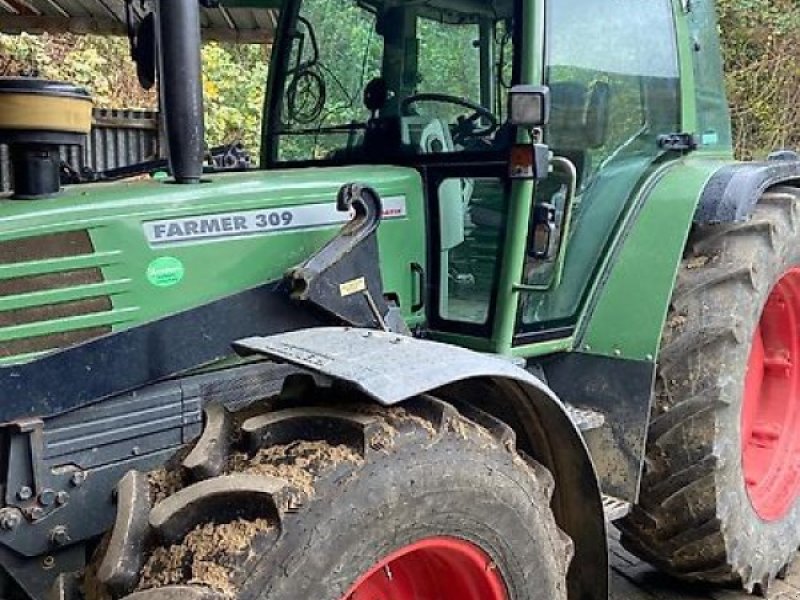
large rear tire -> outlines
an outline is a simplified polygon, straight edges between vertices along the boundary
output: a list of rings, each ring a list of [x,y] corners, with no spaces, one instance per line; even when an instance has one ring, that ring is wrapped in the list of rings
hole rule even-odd
[[[554,482],[547,470],[517,453],[510,428],[475,409],[470,409],[471,421],[444,402],[425,396],[398,408],[385,409],[365,404],[345,407],[303,406],[270,411],[244,420],[234,427],[236,442],[221,472],[190,485],[162,485],[180,478],[159,476],[158,501],[148,517],[157,536],[145,558],[142,577],[112,595],[143,599],[262,598],[273,600],[407,600],[425,598],[472,600],[566,600],[566,574],[573,544],[557,527],[549,504]]]
[[[672,575],[689,580],[741,584],[749,591],[763,592],[793,556],[800,543],[800,383],[800,232],[797,214],[800,190],[783,186],[764,194],[750,221],[734,225],[702,227],[693,232],[679,275],[663,336],[656,387],[655,403],[647,444],[645,467],[639,503],[620,525],[624,546]]]

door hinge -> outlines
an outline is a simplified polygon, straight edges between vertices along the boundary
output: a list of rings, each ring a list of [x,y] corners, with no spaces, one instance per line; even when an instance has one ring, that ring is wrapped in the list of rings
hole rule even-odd
[[[699,144],[695,135],[688,133],[671,133],[658,136],[658,147],[666,151],[677,152],[689,152],[697,149]]]

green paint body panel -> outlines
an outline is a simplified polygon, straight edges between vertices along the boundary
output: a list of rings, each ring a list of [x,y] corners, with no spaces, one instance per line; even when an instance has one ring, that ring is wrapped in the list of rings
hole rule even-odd
[[[93,267],[101,268],[105,282],[1,297],[0,311],[109,295],[114,309],[100,313],[0,327],[0,342],[89,327],[110,326],[115,330],[132,327],[282,277],[286,270],[304,261],[337,233],[340,225],[203,241],[194,241],[154,247],[147,242],[142,224],[147,221],[261,209],[270,209],[317,204],[335,205],[336,192],[345,182],[367,181],[384,197],[405,196],[407,217],[383,221],[378,233],[384,289],[397,294],[406,319],[412,324],[420,321],[423,316],[409,312],[420,292],[410,263],[425,264],[425,219],[420,176],[414,170],[396,167],[338,168],[214,175],[201,185],[183,186],[154,181],[114,184],[95,184],[69,188],[55,200],[31,202],[0,201],[0,242],[58,232],[88,230],[94,246],[94,254],[13,264],[0,264],[0,280],[42,273]],[[147,278],[148,268],[155,260],[169,256],[184,267],[182,278],[172,285],[155,285]]]
[[[651,189],[645,185],[617,236],[615,245],[619,250],[608,257],[613,263],[597,294],[596,306],[584,323],[586,331],[582,341],[581,351],[608,356],[653,361],[657,355],[662,330],[677,271],[701,191],[709,178],[726,163],[697,154],[670,164],[665,171],[653,174],[657,181]]]
[[[604,276],[593,284],[592,299],[579,319],[579,351],[619,358],[653,361],[657,359],[662,331],[677,272],[695,212],[704,186],[714,173],[734,160],[730,130],[730,122],[720,61],[721,51],[713,0],[694,3],[694,12],[686,14],[681,1],[677,0],[672,3],[675,17],[681,88],[681,118],[683,131],[695,133],[700,144],[699,150],[652,174],[652,184],[643,183],[620,220],[611,250],[603,259],[606,264]],[[695,46],[698,36],[702,37],[702,46]],[[713,129],[715,136],[706,135]]]

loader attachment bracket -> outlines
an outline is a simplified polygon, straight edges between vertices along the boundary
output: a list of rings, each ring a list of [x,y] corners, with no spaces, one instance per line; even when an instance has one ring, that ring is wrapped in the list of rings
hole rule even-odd
[[[377,192],[371,188],[357,183],[349,183],[340,188],[337,197],[337,209],[342,212],[351,212],[353,218],[345,224],[339,233],[316,253],[300,265],[290,270],[286,275],[293,299],[312,306],[335,318],[343,324],[405,332],[401,319],[390,319],[393,325],[386,324],[391,315],[389,307],[383,296],[376,231],[380,223],[382,208],[382,202]]]

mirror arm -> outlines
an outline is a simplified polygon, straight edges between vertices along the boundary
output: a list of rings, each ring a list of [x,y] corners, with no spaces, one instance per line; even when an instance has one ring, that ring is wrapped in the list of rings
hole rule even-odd
[[[561,224],[562,231],[556,253],[554,275],[547,283],[539,284],[514,284],[513,289],[521,293],[544,292],[559,286],[562,280],[567,244],[568,244],[573,210],[577,193],[577,167],[568,159],[561,156],[556,156],[551,159],[551,165],[567,176],[567,193],[564,203],[564,214]]]

